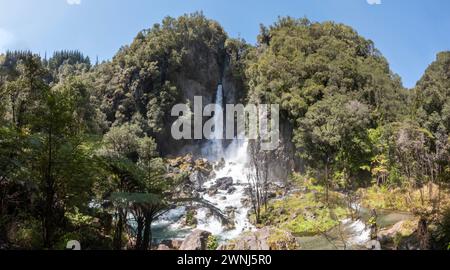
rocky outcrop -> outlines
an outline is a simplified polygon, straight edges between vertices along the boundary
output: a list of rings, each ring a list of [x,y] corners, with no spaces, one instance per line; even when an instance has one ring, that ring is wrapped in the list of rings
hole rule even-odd
[[[157,249],[158,251],[167,250],[171,250],[167,245],[161,244],[160,244]]]
[[[195,190],[200,190],[205,182],[209,179],[209,175],[204,173],[204,172],[197,170],[196,170],[192,172],[189,177],[189,180]]]
[[[182,240],[178,240],[175,239],[171,240],[163,240],[160,245],[163,245],[169,248],[169,249],[176,250],[180,249],[181,246],[183,242]]]
[[[279,147],[274,151],[270,151],[268,159],[269,160],[268,165],[269,169],[268,178],[270,182],[285,183],[288,179],[289,175],[295,170],[297,171],[301,170],[301,163],[300,159],[296,155],[296,151],[294,143],[292,142],[293,134],[293,129],[290,123],[286,120],[280,119],[280,130]]]
[[[233,183],[233,178],[231,177],[224,177],[216,180],[216,183],[211,187],[217,188],[219,190],[227,190],[232,187]]]
[[[223,244],[217,249],[222,250],[294,250],[299,248],[298,243],[296,239],[291,233],[275,228],[270,227],[266,227],[253,232],[247,232],[243,234],[237,238],[225,244]]]
[[[387,229],[382,230],[378,232],[377,237],[381,245],[382,249],[388,249],[411,250],[418,250],[419,246],[415,232],[414,226],[417,222],[410,220],[405,220],[397,223],[391,227]]]
[[[168,168],[169,174],[178,175],[183,174],[187,176],[184,182],[179,187],[178,193],[183,197],[191,197],[197,193],[203,190],[202,185],[207,181],[211,179],[214,175],[213,166],[205,159],[200,159],[194,160],[192,154],[183,156],[168,160]]]
[[[215,184],[211,185],[211,186],[207,191],[207,192],[209,196],[213,196],[217,194],[220,191],[218,190],[225,191],[229,194],[235,193],[236,189],[233,185],[233,178],[231,177],[224,177],[216,180]]]
[[[386,243],[391,241],[397,236],[395,235],[401,234],[404,230],[403,226],[404,228],[405,221],[400,221],[388,229],[382,230],[378,233],[377,237],[381,243]]]
[[[181,245],[179,250],[207,250],[207,247],[208,239],[211,234],[211,233],[206,231],[200,230],[195,230],[189,235],[188,235]]]

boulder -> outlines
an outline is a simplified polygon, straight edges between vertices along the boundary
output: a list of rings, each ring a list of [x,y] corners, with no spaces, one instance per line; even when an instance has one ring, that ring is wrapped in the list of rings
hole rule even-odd
[[[180,247],[183,241],[182,240],[170,239],[169,240],[165,240],[161,241],[161,244],[166,246],[171,249],[176,250],[180,249]]]
[[[228,218],[232,220],[236,219],[235,218],[236,213],[237,209],[238,208],[231,206],[229,206],[225,208],[225,213]]]
[[[232,188],[233,182],[233,178],[231,177],[225,177],[217,179],[215,184],[214,187],[220,190],[228,190],[231,186]]]
[[[229,194],[233,194],[237,189],[236,188],[232,186],[233,187],[228,188],[227,193]]]
[[[207,246],[208,238],[211,234],[211,233],[206,231],[200,230],[195,230],[189,235],[188,235],[181,245],[179,249],[182,250],[207,250]]]
[[[172,250],[167,246],[168,245],[160,244],[157,249],[158,250]]]
[[[383,249],[393,249],[410,250],[414,250],[418,249],[418,243],[417,238],[415,234],[415,224],[418,223],[413,220],[405,220],[397,223],[391,227],[387,229],[382,230],[378,232],[377,237]]]
[[[220,158],[222,159],[216,163],[214,167],[215,170],[217,171],[223,169],[225,167],[226,163],[224,158]]]
[[[199,159],[194,162],[194,167],[195,169],[200,171],[204,173],[209,175],[213,170],[213,165],[210,163],[209,163],[207,159]]]
[[[377,236],[378,240],[382,243],[387,243],[391,241],[399,234],[401,235],[403,230],[403,228],[405,221],[400,221],[391,227],[391,228],[379,231]]]
[[[381,245],[379,241],[375,240],[372,240],[366,243],[366,249],[369,250],[381,250]]]
[[[198,191],[202,189],[203,184],[208,180],[208,175],[205,174],[205,173],[198,170],[196,170],[192,172],[189,177],[189,182],[193,185],[194,189]]]
[[[219,250],[294,250],[299,248],[298,243],[295,237],[289,232],[279,229],[271,227],[265,227],[253,232],[246,232],[237,238],[225,244],[222,244],[219,248]]]
[[[212,211],[208,208],[205,209],[206,213],[205,211],[205,216],[207,219],[213,216],[213,215]]]
[[[216,187],[212,187],[208,189],[208,195],[212,197],[213,196],[217,194],[218,193],[218,189]]]

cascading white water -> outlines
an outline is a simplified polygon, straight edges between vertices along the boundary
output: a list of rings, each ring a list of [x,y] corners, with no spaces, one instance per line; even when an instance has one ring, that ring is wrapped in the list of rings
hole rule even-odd
[[[199,209],[197,214],[198,228],[208,231],[218,236],[223,240],[235,238],[244,231],[254,229],[248,218],[249,206],[242,201],[246,198],[247,176],[250,172],[248,168],[248,158],[247,149],[248,143],[245,141],[240,141],[236,139],[224,151],[224,157],[225,165],[220,169],[216,171],[216,177],[203,185],[206,190],[216,183],[217,180],[226,177],[231,177],[233,180],[232,188],[236,190],[231,194],[224,190],[220,190],[215,194],[210,196],[206,192],[202,194],[204,199],[210,202],[223,212],[228,213],[232,212],[232,216],[229,216],[231,227],[224,226],[218,218],[207,214],[209,210],[205,208]]]
[[[235,238],[244,231],[254,229],[248,218],[248,213],[251,207],[243,201],[247,198],[246,189],[248,186],[247,176],[250,172],[248,164],[249,159],[248,152],[248,141],[235,139],[226,147],[224,147],[223,141],[216,138],[222,138],[223,132],[223,116],[215,113],[213,117],[214,127],[213,139],[209,140],[204,146],[202,150],[202,155],[211,162],[216,162],[214,171],[215,175],[211,180],[206,182],[203,186],[204,192],[199,193],[202,199],[210,203],[223,212],[227,217],[230,223],[228,224],[222,224],[221,220],[216,216],[212,215],[209,209],[204,207],[197,208],[197,229],[205,230],[210,232],[221,240],[227,240]],[[154,226],[162,232],[156,234],[159,239],[163,239],[164,236],[171,238],[183,238],[193,228],[186,228],[179,222],[181,217],[186,213],[186,207],[179,207],[170,211],[158,219]],[[233,182],[231,186],[226,190],[218,190],[212,194],[207,191],[219,180],[226,177],[232,178]],[[216,94],[216,112],[222,112],[223,100],[223,87],[219,84]],[[221,162],[221,166],[217,165]]]
[[[233,179],[232,189],[235,190],[231,193],[226,190],[218,190],[217,193],[210,195],[206,192],[202,193],[203,198],[211,203],[225,213],[232,214],[228,216],[231,226],[225,227],[219,219],[212,215],[208,215],[209,210],[205,208],[200,208],[197,213],[198,224],[197,228],[208,231],[218,236],[223,240],[237,237],[242,232],[246,230],[251,230],[253,227],[248,219],[248,212],[250,208],[244,205],[243,200],[246,196],[245,192],[247,185],[247,174],[251,172],[248,168],[248,141],[235,139],[225,149],[221,140],[213,139],[206,146],[204,150],[207,158],[213,161],[221,160],[222,166],[216,170],[214,179],[205,183],[203,187],[207,190],[217,183],[217,180],[227,177]],[[223,119],[216,114],[214,116],[214,138],[220,138],[223,134],[222,124]],[[219,85],[216,94],[216,111],[222,111],[217,109],[223,107],[223,86]]]

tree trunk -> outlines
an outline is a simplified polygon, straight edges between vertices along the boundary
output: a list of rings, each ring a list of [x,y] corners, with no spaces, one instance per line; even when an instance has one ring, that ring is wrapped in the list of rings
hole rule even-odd
[[[326,201],[328,204],[329,200],[329,170],[328,161],[325,165],[325,183],[326,197]]]
[[[427,220],[424,217],[420,218],[417,231],[418,233],[419,246],[420,250],[429,250],[430,248],[430,236],[428,230],[428,225]]]
[[[53,217],[54,213],[54,202],[55,194],[54,181],[52,173],[52,162],[53,158],[52,145],[52,129],[50,126],[48,137],[47,167],[44,176],[44,180],[45,194],[43,214],[43,242],[44,248],[49,249],[52,247],[54,229],[54,221]]]
[[[152,215],[151,213],[147,213],[145,217],[144,226],[143,241],[142,246],[142,250],[147,250],[152,248],[152,233],[151,226],[153,219]]]
[[[113,241],[113,246],[115,250],[121,250],[123,245],[122,244],[123,225],[123,220],[122,209],[119,209],[118,214],[118,220],[116,226],[116,228]]]
[[[138,249],[142,249],[142,240],[144,225],[144,217],[138,217],[137,220],[137,230],[136,243],[135,248]]]

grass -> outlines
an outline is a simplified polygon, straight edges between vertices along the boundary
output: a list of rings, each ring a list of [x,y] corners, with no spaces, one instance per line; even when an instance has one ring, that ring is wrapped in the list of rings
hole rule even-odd
[[[349,214],[342,199],[342,194],[330,191],[328,204],[325,201],[323,187],[315,185],[305,180],[302,187],[307,191],[295,193],[284,198],[269,202],[267,210],[262,209],[261,219],[263,225],[268,226],[272,225],[290,232],[296,236],[305,236],[314,235],[328,231],[339,224],[339,220],[346,218]]]
[[[358,191],[361,197],[363,206],[370,209],[372,208],[411,212],[430,212],[433,204],[436,202],[439,196],[437,185],[427,185],[419,189],[405,188],[389,188],[385,186],[375,186],[365,189],[361,189]],[[446,189],[442,189],[440,196],[441,207],[444,208],[450,206],[450,197]]]

